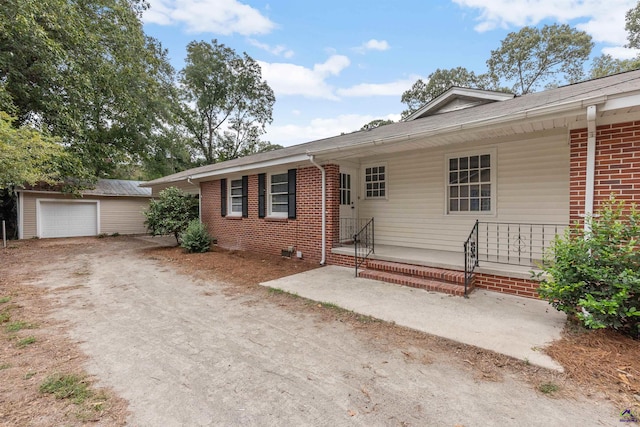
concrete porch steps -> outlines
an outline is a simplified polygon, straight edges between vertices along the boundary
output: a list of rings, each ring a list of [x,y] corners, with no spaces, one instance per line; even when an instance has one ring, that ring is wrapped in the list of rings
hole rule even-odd
[[[420,266],[395,262],[375,260],[367,260],[366,268],[359,272],[359,277],[366,278],[423,289],[430,291],[441,292],[458,296],[464,296],[464,272],[431,267]],[[475,287],[473,277],[468,287],[467,293],[471,293]]]

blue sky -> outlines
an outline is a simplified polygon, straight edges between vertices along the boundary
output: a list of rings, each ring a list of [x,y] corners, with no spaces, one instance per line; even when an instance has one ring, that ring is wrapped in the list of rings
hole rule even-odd
[[[630,58],[636,54],[625,48],[624,13],[636,4],[636,0],[408,0],[401,2],[367,0],[280,1],[218,0],[149,0],[151,7],[144,15],[145,31],[162,42],[177,70],[183,66],[187,44],[191,41],[216,39],[239,52],[245,52],[261,63],[263,75],[276,94],[273,119],[263,139],[286,146],[353,131],[371,120],[381,118],[398,120],[404,105],[400,102],[401,94],[419,78],[424,78],[438,68],[464,67],[479,73],[486,72],[485,61],[508,33],[529,25],[541,26],[552,23],[567,23],[590,34],[596,44],[592,56],[608,53],[617,58]]]

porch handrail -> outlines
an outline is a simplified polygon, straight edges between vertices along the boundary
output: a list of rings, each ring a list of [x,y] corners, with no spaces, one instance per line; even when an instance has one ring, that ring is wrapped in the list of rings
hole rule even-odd
[[[501,222],[476,222],[479,230],[477,242],[478,260],[487,262],[534,267],[543,261],[546,252],[554,240],[556,236],[563,233],[568,224]]]
[[[374,250],[375,243],[374,234],[374,218],[371,218],[358,232],[353,235],[353,240],[355,252],[354,260],[355,262],[355,277],[358,277],[358,268],[367,258],[371,253],[375,253]],[[361,250],[364,254],[359,255]],[[360,245],[360,252],[359,250]]]
[[[477,219],[467,239],[464,243],[464,296],[467,297],[469,285],[473,277],[473,273],[476,266],[478,266],[478,240],[479,222]]]

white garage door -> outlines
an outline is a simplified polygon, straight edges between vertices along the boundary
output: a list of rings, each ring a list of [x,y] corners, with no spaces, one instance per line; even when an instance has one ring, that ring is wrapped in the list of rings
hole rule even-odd
[[[39,236],[43,238],[62,237],[92,236],[98,234],[98,209],[97,202],[75,202],[53,201],[40,201],[38,213]]]

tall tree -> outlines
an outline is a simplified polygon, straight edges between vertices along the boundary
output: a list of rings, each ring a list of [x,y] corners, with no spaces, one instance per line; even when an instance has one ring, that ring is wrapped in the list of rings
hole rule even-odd
[[[186,65],[180,73],[180,88],[184,106],[183,123],[193,140],[194,146],[200,156],[208,163],[232,159],[248,154],[273,148],[270,144],[260,141],[260,136],[265,133],[265,125],[272,122],[272,111],[275,98],[272,90],[262,78],[259,64],[246,54],[239,55],[232,49],[214,40],[210,43],[204,42],[191,42],[187,47]]]
[[[625,28],[627,32],[627,37],[628,43],[626,46],[630,48],[640,48],[640,0],[636,5],[636,6],[627,11],[625,17]]]
[[[487,64],[490,74],[495,78],[513,84],[513,91],[518,94],[525,94],[533,91],[541,85],[556,85],[560,76],[569,82],[576,82],[583,78],[583,65],[589,57],[593,44],[590,37],[586,32],[577,30],[565,24],[561,25],[546,25],[541,29],[533,27],[524,27],[520,31],[510,33],[502,42],[500,48],[493,50]]]
[[[108,176],[122,163],[138,161],[153,142],[157,128],[166,117],[165,111],[171,102],[168,92],[172,83],[173,71],[160,44],[143,33],[140,14],[148,5],[142,0],[42,0],[38,1],[6,0],[0,10],[0,83],[8,97],[0,97],[0,106],[7,104],[15,106],[16,125],[28,122],[62,139],[97,176]]]
[[[90,184],[91,176],[78,159],[73,156],[60,144],[59,140],[47,136],[27,125],[14,127],[15,118],[10,117],[6,112],[0,112],[0,190],[9,189],[27,184],[32,185],[39,183],[57,184],[66,183],[66,189],[82,188],[82,184]],[[67,177],[76,177],[74,182],[67,181]]]
[[[362,131],[368,131],[385,125],[394,123],[394,121],[393,120],[381,119],[375,119],[362,126],[360,129]]]
[[[604,54],[595,58],[594,58],[590,72],[590,78],[595,78],[604,77],[613,74],[638,69],[640,68],[640,56],[632,59],[622,59],[614,58],[608,54]]]

